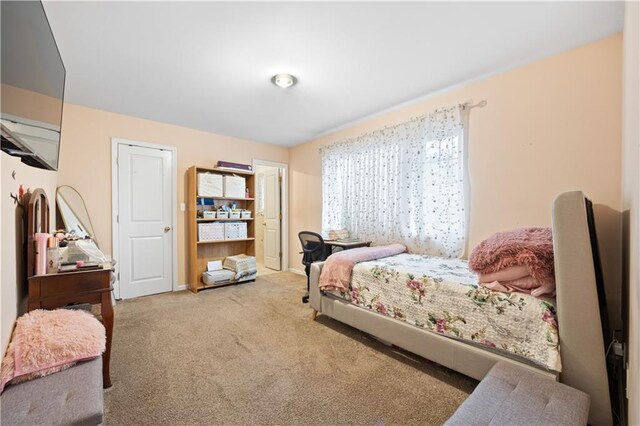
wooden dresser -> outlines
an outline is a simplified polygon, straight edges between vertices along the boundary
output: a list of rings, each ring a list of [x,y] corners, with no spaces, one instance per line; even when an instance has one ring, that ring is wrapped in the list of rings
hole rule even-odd
[[[100,305],[100,316],[106,332],[106,350],[102,357],[103,363],[103,385],[106,389],[111,386],[110,373],[110,354],[112,342],[114,315],[111,292],[111,268],[86,270],[62,273],[57,273],[36,275],[35,260],[34,236],[36,232],[48,232],[49,226],[49,207],[47,197],[44,191],[38,188],[31,193],[26,194],[24,200],[27,206],[25,219],[27,232],[25,249],[26,261],[26,273],[28,289],[28,312],[38,309],[54,309],[76,304],[85,304]]]

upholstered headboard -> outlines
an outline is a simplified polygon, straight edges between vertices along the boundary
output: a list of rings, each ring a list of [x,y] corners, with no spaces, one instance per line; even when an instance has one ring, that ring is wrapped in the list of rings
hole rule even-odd
[[[581,190],[560,194],[553,203],[553,230],[559,335],[562,364],[561,382],[588,393],[591,398],[589,425],[612,425],[612,416],[607,371],[605,357],[605,345],[603,337],[596,269],[587,213],[587,202]]]

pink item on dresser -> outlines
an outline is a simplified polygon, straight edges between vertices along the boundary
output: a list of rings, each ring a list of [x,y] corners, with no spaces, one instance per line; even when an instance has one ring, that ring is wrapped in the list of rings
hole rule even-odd
[[[9,348],[0,368],[1,375],[0,392],[8,382],[14,384],[51,374],[73,366],[76,362],[90,359],[100,356],[105,350],[106,339],[104,326],[90,313],[79,310],[60,309],[52,311],[38,309],[18,318]]]
[[[341,251],[332,255],[325,261],[319,281],[319,286],[321,290],[348,290],[351,278],[351,274],[354,266],[358,263],[396,255],[406,251],[406,246],[399,244],[391,244],[391,245],[371,247],[365,247]]]
[[[35,270],[35,275],[42,275],[46,274],[47,265],[47,261],[46,257],[47,253],[47,240],[51,235],[47,233],[35,233],[34,238]]]

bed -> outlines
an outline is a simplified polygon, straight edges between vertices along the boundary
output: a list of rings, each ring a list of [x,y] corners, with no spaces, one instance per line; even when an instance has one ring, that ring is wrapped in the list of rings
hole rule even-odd
[[[446,319],[450,326],[438,322],[439,318],[421,318],[416,314],[407,321],[408,312],[403,312],[404,318],[397,319],[387,312],[376,312],[377,300],[371,300],[375,294],[375,281],[370,274],[383,274],[394,268],[384,268],[387,262],[408,263],[407,255],[395,260],[369,262],[365,265],[355,265],[351,283],[358,288],[368,288],[368,292],[356,293],[355,300],[333,292],[321,292],[317,286],[323,263],[314,263],[311,269],[309,301],[314,312],[326,315],[404,349],[478,380],[482,379],[496,362],[503,361],[519,366],[547,378],[560,381],[585,392],[591,396],[590,425],[612,425],[611,410],[596,275],[592,237],[587,207],[591,205],[580,190],[559,195],[553,203],[552,223],[554,244],[556,283],[556,301],[537,299],[557,311],[557,330],[548,345],[550,349],[546,357],[543,350],[536,356],[523,357],[517,350],[511,352],[483,334],[473,340],[471,329],[461,329],[478,321],[465,318],[466,325],[453,315]],[[462,274],[462,266],[451,260],[448,267],[455,274]],[[473,283],[468,281],[469,288],[462,291],[466,303],[474,297],[466,294],[474,289]],[[521,296],[532,306],[531,296],[518,294],[515,299],[516,307]],[[561,357],[555,360],[552,348],[560,346]],[[465,283],[465,276],[455,276],[450,279]],[[406,272],[407,266],[389,265]],[[455,330],[468,338],[457,338]],[[420,289],[416,287],[415,297],[420,298]],[[446,276],[438,279],[439,283],[446,282]],[[525,336],[525,342],[537,337]],[[517,329],[510,329],[505,334],[517,332]],[[368,305],[371,309],[366,309],[361,305]],[[554,321],[545,321],[549,326]]]

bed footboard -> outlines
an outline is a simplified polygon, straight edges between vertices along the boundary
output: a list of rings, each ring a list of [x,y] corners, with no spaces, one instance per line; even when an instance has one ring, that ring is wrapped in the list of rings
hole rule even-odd
[[[563,370],[560,376],[561,382],[578,389],[590,395],[591,401],[589,424],[606,426],[613,424],[605,356],[605,346],[603,337],[593,253],[591,244],[585,197],[581,190],[561,194],[556,199],[553,206],[553,225],[557,304],[559,333]]]
[[[558,376],[555,372],[544,370],[488,350],[435,333],[423,330],[417,327],[357,306],[340,299],[323,295],[318,288],[319,277],[323,266],[323,262],[313,263],[311,268],[309,298],[309,304],[315,311],[369,334],[388,343],[392,344],[480,381],[496,362],[501,361],[517,365],[548,379],[556,380]]]

